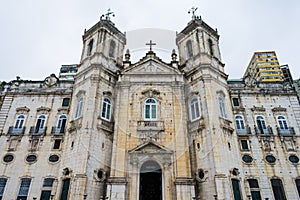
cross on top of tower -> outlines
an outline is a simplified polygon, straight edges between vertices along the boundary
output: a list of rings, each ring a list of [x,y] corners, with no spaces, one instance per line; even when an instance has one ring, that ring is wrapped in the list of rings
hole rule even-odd
[[[151,39],[149,43],[147,43],[145,44],[150,46],[150,52],[152,52],[152,46],[155,45],[156,45],[156,43],[152,43],[152,41]]]
[[[196,7],[192,7],[188,12],[189,14],[192,13],[192,19],[196,19],[196,17],[195,13],[198,8]]]
[[[101,18],[100,19],[102,20],[104,16],[106,20],[110,20],[110,16],[111,14],[114,18],[115,15],[114,12],[112,12],[110,8],[109,8],[106,13],[106,14],[101,15]]]

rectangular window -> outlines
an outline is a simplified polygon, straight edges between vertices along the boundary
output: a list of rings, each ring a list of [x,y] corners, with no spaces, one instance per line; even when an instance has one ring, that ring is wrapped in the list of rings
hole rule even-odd
[[[242,150],[249,150],[248,140],[241,140],[241,146]]]
[[[280,179],[271,179],[271,183],[274,196],[275,200],[286,200],[285,194],[282,182]]]
[[[0,178],[0,200],[2,200],[5,188],[7,181],[7,179],[5,178]]]
[[[41,194],[41,198],[39,199],[44,200],[50,200],[51,198],[51,192],[54,181],[54,178],[45,178],[43,184],[42,192]]]
[[[234,196],[234,200],[242,200],[241,195],[240,189],[239,182],[238,180],[232,179],[232,187]]]
[[[18,194],[17,200],[26,200],[28,195],[31,182],[31,179],[29,178],[23,178],[22,177],[21,182]]]
[[[298,193],[299,198],[300,196],[300,179],[296,179],[295,181]]]
[[[64,98],[62,104],[63,108],[65,106],[69,106],[70,100],[70,98]]]
[[[239,99],[238,98],[234,98],[232,99],[233,105],[234,106],[239,106]]]
[[[61,139],[56,139],[54,142],[53,149],[60,149],[61,141]]]
[[[61,198],[59,199],[63,200],[67,200],[68,198],[69,187],[70,183],[70,179],[67,179],[63,180],[63,182],[61,194]]]
[[[261,200],[261,197],[259,187],[258,181],[255,179],[248,179],[249,187],[250,185],[251,196],[252,200]]]

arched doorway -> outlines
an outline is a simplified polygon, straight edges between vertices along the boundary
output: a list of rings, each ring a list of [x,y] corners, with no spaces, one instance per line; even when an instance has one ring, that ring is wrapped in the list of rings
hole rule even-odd
[[[140,185],[139,200],[162,200],[162,172],[160,166],[154,161],[146,161],[142,166],[140,172]]]

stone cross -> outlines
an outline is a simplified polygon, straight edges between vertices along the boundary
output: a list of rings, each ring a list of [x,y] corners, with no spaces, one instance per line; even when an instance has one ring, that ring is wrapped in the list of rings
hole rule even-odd
[[[156,45],[156,43],[152,43],[152,40],[150,40],[150,43],[147,43],[145,44],[150,46],[150,51],[152,51],[152,46],[155,45]]]

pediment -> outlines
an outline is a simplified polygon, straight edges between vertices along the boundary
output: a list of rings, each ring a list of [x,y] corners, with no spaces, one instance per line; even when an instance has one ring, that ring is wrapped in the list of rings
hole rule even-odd
[[[156,142],[152,140],[150,140],[146,142],[139,145],[133,149],[128,151],[130,152],[129,153],[160,153],[168,153],[166,154],[172,153],[172,151]]]
[[[178,74],[180,73],[179,70],[171,66],[170,65],[159,60],[154,58],[150,58],[148,59],[142,60],[132,65],[124,70],[124,73],[129,74]]]

